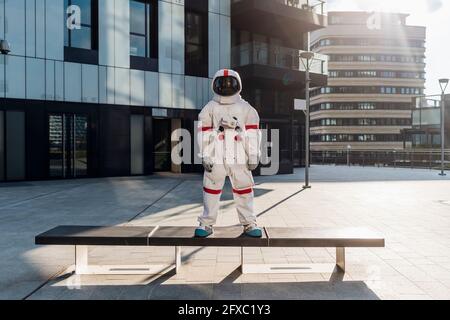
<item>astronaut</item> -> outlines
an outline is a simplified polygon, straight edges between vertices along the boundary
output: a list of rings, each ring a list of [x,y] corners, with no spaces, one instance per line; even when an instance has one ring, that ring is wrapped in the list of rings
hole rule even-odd
[[[220,199],[226,178],[229,177],[232,185],[234,198],[240,222],[243,226],[245,235],[258,238],[262,236],[262,230],[257,225],[257,219],[253,208],[254,196],[253,188],[254,184],[252,173],[258,166],[261,154],[261,132],[259,126],[260,119],[258,113],[251,105],[241,98],[242,82],[238,73],[232,70],[221,70],[216,73],[212,83],[212,89],[215,97],[204,108],[199,117],[198,139],[200,146],[200,154],[205,170],[203,186],[204,206],[203,214],[199,218],[200,225],[195,232],[196,237],[207,237],[213,234],[213,227],[216,223],[220,204]]]

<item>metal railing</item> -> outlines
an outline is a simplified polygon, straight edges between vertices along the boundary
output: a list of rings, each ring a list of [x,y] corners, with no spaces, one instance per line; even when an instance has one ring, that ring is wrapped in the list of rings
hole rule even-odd
[[[418,151],[408,150],[376,151],[359,151],[355,150],[347,151],[315,151],[311,153],[312,163],[318,165],[336,165],[359,166],[393,167],[406,168],[415,168],[440,169],[441,163],[441,153],[437,150],[422,150]],[[446,151],[445,164],[446,168],[450,171],[450,150]]]
[[[267,43],[255,41],[232,47],[232,66],[237,67],[253,64],[264,65],[301,71],[305,72],[306,60],[301,61],[300,54],[305,51],[279,46],[273,46]],[[328,56],[319,54],[315,54],[311,67],[310,72],[324,75],[328,75]]]
[[[297,8],[303,10],[305,10],[313,12],[317,14],[325,15],[326,13],[326,1],[322,0],[272,0],[274,1],[284,5]],[[232,3],[237,3],[242,1],[244,0],[232,0]]]
[[[274,0],[287,6],[290,6],[295,7],[299,9],[306,10],[319,14],[323,15],[324,14],[326,10],[325,6],[326,2],[325,1],[317,0]]]

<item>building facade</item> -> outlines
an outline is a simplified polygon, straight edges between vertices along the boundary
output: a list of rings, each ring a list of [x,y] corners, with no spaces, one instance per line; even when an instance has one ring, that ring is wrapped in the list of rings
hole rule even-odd
[[[294,99],[305,99],[306,61],[300,58],[301,51],[309,51],[308,33],[327,26],[327,19],[324,1],[314,0],[302,0],[298,1],[284,0],[233,0],[231,8],[232,42],[232,67],[239,71],[244,81],[243,97],[257,109],[261,117],[261,125],[263,129],[278,130],[279,134],[279,173],[286,174],[292,173],[295,166],[304,166],[305,154],[305,117],[304,112],[294,110]],[[312,86],[324,86],[327,82],[327,57],[317,53],[311,66],[311,76]],[[274,138],[269,136],[269,142]]]
[[[411,26],[406,23],[407,15],[357,12],[329,12],[329,27],[312,32],[312,49],[316,52],[329,55],[329,78],[328,85],[314,90],[311,111],[311,132],[312,150],[318,153],[329,151],[345,151],[349,148],[356,151],[404,149],[403,130],[411,128],[411,98],[423,94],[425,83],[425,50],[426,28],[417,26]],[[406,141],[406,147],[411,146],[411,141]]]
[[[210,80],[218,69],[230,67],[231,21],[229,0],[5,0],[0,2],[0,39],[6,39],[11,45],[10,55],[0,55],[0,181],[140,175],[146,175],[158,171],[190,172],[197,170],[198,166],[190,165],[174,166],[171,160],[171,134],[175,129],[184,128],[194,134],[194,123],[200,109],[211,99]]]
[[[417,150],[422,150],[426,149],[431,150],[441,150],[441,97],[434,97],[423,97],[413,99],[412,125],[412,129],[405,130],[404,135],[406,137],[412,142],[412,149]],[[450,95],[445,95],[445,117],[444,121],[445,145],[446,149],[450,150]]]

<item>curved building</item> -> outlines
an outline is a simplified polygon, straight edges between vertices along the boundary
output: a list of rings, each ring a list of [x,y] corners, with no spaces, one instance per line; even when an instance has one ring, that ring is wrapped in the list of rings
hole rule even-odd
[[[312,151],[336,151],[347,150],[349,144],[353,150],[390,150],[401,149],[405,147],[402,130],[411,128],[411,101],[414,96],[423,94],[425,86],[425,49],[426,27],[406,25],[407,14],[370,13],[364,12],[329,12],[329,27],[312,32],[311,38],[313,52],[329,55],[329,77],[328,86],[316,89],[312,92],[311,121],[311,135]]]

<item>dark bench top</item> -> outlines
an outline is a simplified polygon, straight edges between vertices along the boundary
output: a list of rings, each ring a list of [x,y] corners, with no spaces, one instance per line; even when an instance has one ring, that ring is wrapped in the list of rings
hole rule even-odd
[[[83,245],[106,246],[148,246],[148,240],[149,236],[156,227],[103,227],[81,226],[59,226],[36,237],[35,243],[39,245]]]
[[[269,247],[367,247],[385,247],[385,240],[381,236],[370,230],[365,228],[266,228],[266,232],[268,236]]]
[[[264,228],[263,237],[259,239],[251,238],[244,236],[242,227],[217,227],[213,236],[206,238],[194,238],[194,227],[107,227],[69,226],[60,226],[37,236],[34,242],[39,245],[75,245],[98,246],[177,246],[200,247],[348,247],[385,247],[385,240],[374,232],[365,228]]]

